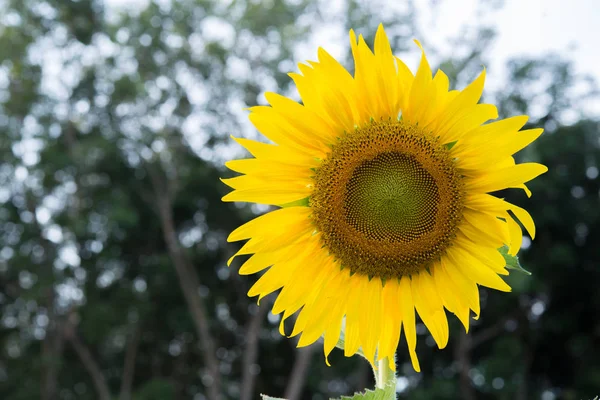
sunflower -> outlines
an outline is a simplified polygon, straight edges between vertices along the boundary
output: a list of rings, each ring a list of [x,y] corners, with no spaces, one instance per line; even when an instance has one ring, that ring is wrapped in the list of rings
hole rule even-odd
[[[490,193],[507,188],[519,188],[531,195],[525,183],[548,170],[539,163],[516,164],[512,155],[540,136],[542,129],[521,130],[529,118],[521,116],[485,123],[498,117],[495,105],[478,103],[484,86],[485,70],[462,91],[449,90],[449,78],[440,70],[433,75],[423,49],[418,70],[414,75],[401,60],[393,55],[385,31],[380,24],[372,52],[363,38],[350,31],[350,43],[355,66],[354,77],[321,47],[318,51],[318,61],[299,65],[300,73],[290,73],[304,104],[271,92],[265,95],[270,106],[251,107],[249,119],[272,144],[234,137],[254,158],[229,161],[226,167],[243,175],[222,180],[233,189],[223,200],[274,205],[279,208],[260,216],[231,232],[228,241],[248,240],[233,257],[253,254],[240,268],[239,274],[254,274],[266,269],[247,294],[261,298],[280,289],[271,312],[282,315],[280,331],[285,320],[299,311],[291,336],[301,334],[298,346],[308,346],[324,336],[325,360],[337,343],[344,325],[344,354],[349,357],[360,350],[373,363],[388,359],[390,369],[395,369],[394,355],[403,329],[414,370],[420,369],[416,353],[416,311],[440,349],[448,345],[449,331],[445,309],[456,315],[468,332],[471,310],[477,319],[480,311],[478,285],[506,292],[512,290],[499,275],[507,275],[505,259],[498,249],[505,247],[512,256],[519,250],[522,238],[521,224],[533,239],[536,227],[527,211]]]

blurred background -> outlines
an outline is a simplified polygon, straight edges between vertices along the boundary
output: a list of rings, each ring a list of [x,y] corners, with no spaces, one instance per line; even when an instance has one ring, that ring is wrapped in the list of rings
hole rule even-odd
[[[196,400],[257,399],[260,392],[295,400],[317,400],[347,394],[374,385],[369,365],[357,357],[347,359],[336,349],[330,357],[332,368],[325,365],[320,344],[297,350],[294,339],[284,339],[278,332],[279,316],[269,313],[272,295],[259,305],[245,294],[256,277],[239,277],[239,260],[227,269],[226,260],[238,246],[225,243],[228,232],[266,208],[219,202],[228,189],[217,178],[230,175],[222,166],[225,159],[243,155],[228,136],[258,137],[247,121],[245,107],[264,103],[264,91],[275,91],[299,98],[286,72],[296,71],[296,62],[315,58],[320,44],[351,68],[347,31],[352,27],[372,41],[377,25],[383,21],[394,49],[415,71],[419,53],[411,39],[421,39],[435,68],[441,67],[458,89],[488,66],[488,84],[484,100],[498,104],[501,116],[531,114],[530,125],[545,127],[546,133],[517,158],[545,163],[551,170],[532,183],[533,198],[520,193],[499,193],[531,211],[539,229],[536,239],[524,238],[520,262],[534,275],[510,274],[510,295],[481,289],[482,313],[467,336],[452,316],[449,347],[440,352],[421,323],[418,327],[418,350],[423,373],[413,372],[402,340],[398,353],[398,395],[400,399],[591,399],[600,394],[600,109],[595,81],[600,77],[598,43],[600,8],[595,1],[439,0],[416,1],[196,0],[0,0],[0,399]]]

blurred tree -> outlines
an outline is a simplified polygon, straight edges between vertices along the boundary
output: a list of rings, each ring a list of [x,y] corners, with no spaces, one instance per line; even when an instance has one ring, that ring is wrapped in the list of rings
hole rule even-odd
[[[219,144],[227,133],[241,130],[239,117],[246,98],[253,104],[281,60],[290,59],[290,42],[304,31],[292,22],[308,4],[270,3],[270,8],[277,18],[267,21],[261,4],[202,2],[149,3],[128,12],[107,8],[101,2],[13,2],[3,4],[2,73],[8,84],[2,107],[4,200],[2,269],[3,343],[9,358],[2,363],[2,397],[31,398],[108,398],[119,393],[120,398],[187,398],[199,392],[210,399],[239,396],[238,376],[229,373],[245,347],[238,325],[244,325],[252,301],[246,298],[247,284],[235,275],[231,280],[224,264],[228,250],[223,243],[227,233],[242,222],[236,207],[219,202],[224,190],[218,179]],[[246,385],[253,384],[253,374],[246,372]],[[253,370],[254,358],[244,371]]]
[[[365,361],[333,352],[331,369],[310,349],[295,351],[294,342],[278,335],[278,317],[268,313],[269,297],[258,307],[246,295],[252,281],[225,267],[232,250],[224,241],[229,231],[263,209],[220,203],[226,189],[217,179],[226,173],[219,165],[232,154],[227,135],[254,136],[242,108],[263,102],[263,92],[273,90],[296,95],[286,73],[294,69],[297,50],[335,25],[343,36],[351,26],[372,41],[378,22],[387,22],[391,41],[398,52],[408,46],[415,32],[412,3],[390,8],[382,2],[346,1],[339,10],[325,0],[208,1],[204,0],[140,1],[118,8],[99,1],[7,0],[0,5],[0,399],[58,399],[255,399],[261,392],[295,399],[319,399],[353,392],[372,384]],[[597,122],[584,121],[564,127],[565,122],[581,120],[580,108],[588,96],[572,90],[578,83],[569,64],[555,57],[542,60],[516,60],[510,64],[510,85],[496,96],[502,114],[530,113],[549,130],[538,144],[519,157],[544,161],[551,171],[534,185],[532,199],[511,199],[530,208],[539,228],[534,246],[525,238],[523,260],[533,277],[511,275],[512,296],[498,296],[482,290],[482,316],[467,336],[452,319],[451,348],[439,353],[421,325],[419,347],[424,373],[413,373],[403,346],[399,352],[399,397],[421,399],[592,398],[600,384],[599,327],[595,317],[600,312],[600,301],[596,289],[600,218],[598,213],[600,145]],[[440,62],[452,79],[461,82],[477,73],[493,32],[482,25],[466,32],[459,55]],[[342,55],[350,66],[346,40]]]

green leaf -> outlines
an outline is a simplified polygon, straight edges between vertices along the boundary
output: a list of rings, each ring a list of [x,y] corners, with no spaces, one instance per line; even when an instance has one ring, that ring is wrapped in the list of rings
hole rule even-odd
[[[531,272],[528,271],[523,268],[520,264],[519,260],[517,256],[510,255],[508,252],[508,246],[504,246],[498,250],[501,253],[505,260],[506,264],[506,268],[511,269],[513,269],[523,273],[527,275],[531,275]]]
[[[285,400],[287,399],[279,398],[271,397],[267,395],[263,394],[260,395],[262,400]]]
[[[448,143],[444,145],[446,148],[448,150],[452,149],[457,142],[458,141],[455,141]]]
[[[165,379],[160,378],[156,378],[151,380],[146,383],[134,393],[133,400],[170,400],[175,398],[175,394],[176,392],[173,383]]]
[[[281,205],[279,205],[283,208],[290,207],[301,206],[308,207],[309,205],[309,197],[307,197],[302,199],[288,203]]]
[[[336,347],[344,351],[345,347],[345,331],[346,330],[342,329],[337,344],[336,342]],[[359,348],[356,353],[366,359],[366,358],[361,348]],[[368,360],[367,360],[370,364],[372,362]]]
[[[362,393],[355,393],[352,397],[344,396],[338,399],[329,399],[332,400],[396,400],[395,383],[395,378],[392,382],[391,380],[388,385],[384,389],[380,388],[373,390],[367,390]]]

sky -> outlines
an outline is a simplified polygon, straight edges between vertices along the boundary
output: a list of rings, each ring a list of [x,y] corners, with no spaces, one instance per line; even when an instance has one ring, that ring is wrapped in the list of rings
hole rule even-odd
[[[577,74],[592,76],[600,84],[600,53],[597,39],[600,35],[600,1],[594,0],[413,0],[415,8],[418,39],[423,42],[431,64],[435,66],[442,58],[447,59],[457,48],[451,42],[461,36],[466,28],[475,27],[479,22],[496,30],[496,37],[489,48],[484,51],[485,66],[487,71],[486,93],[500,92],[508,79],[507,61],[519,57],[538,58],[551,53],[560,55],[561,59],[571,61]],[[315,59],[316,49],[321,45],[335,57],[342,57],[348,46],[348,32],[333,26],[317,27],[312,39],[300,45],[295,55],[298,61]],[[570,123],[579,119],[579,111],[588,116],[600,117],[600,100],[584,102],[580,110],[565,113],[562,123]],[[414,72],[417,68],[420,52],[416,45],[410,51],[399,55]],[[327,0],[323,2],[334,20],[333,15],[344,11],[346,0]],[[386,7],[407,7],[404,1],[368,0]],[[572,89],[574,93],[582,92],[584,87]],[[542,117],[544,106],[540,106],[540,114],[534,116]],[[500,4],[491,8],[490,4]],[[534,106],[531,111],[535,114]]]
[[[492,24],[497,27],[500,35],[496,47],[498,57],[517,54],[539,53],[549,50],[557,50],[562,51],[572,49],[580,61],[588,63],[600,60],[595,43],[600,32],[598,25],[600,14],[600,3],[593,0],[531,0],[505,0],[503,7],[493,14]],[[473,19],[479,0],[441,0],[437,19],[432,19],[430,9],[425,2],[416,2],[421,16],[420,24],[435,23],[434,35],[442,38],[454,35],[459,32],[461,26]]]
[[[503,7],[488,16],[489,23],[497,29],[498,35],[487,55],[492,62],[490,77],[510,58],[524,55],[529,56],[542,55],[548,52],[556,52],[573,61],[577,72],[594,75],[600,82],[600,51],[598,51],[598,37],[600,37],[600,2],[595,0],[505,0]],[[427,1],[417,1],[419,25],[423,27],[431,27],[429,41],[435,43],[438,48],[443,48],[448,38],[457,36],[462,26],[471,22],[476,16],[478,0],[441,0],[439,4],[439,10],[433,15]]]
[[[496,48],[498,58],[503,58],[516,54],[540,53],[550,50],[558,51],[564,54],[571,54],[580,70],[593,73],[600,78],[600,52],[598,52],[597,39],[600,35],[600,28],[597,23],[600,19],[600,3],[596,0],[508,0],[504,8],[498,13],[497,25],[500,35]],[[460,0],[466,2],[472,2],[468,0]]]
[[[450,40],[459,37],[466,26],[472,26],[481,20],[497,30],[497,37],[485,54],[490,63],[486,65],[488,78],[486,86],[492,89],[501,88],[506,78],[506,62],[510,59],[519,56],[539,56],[552,52],[560,54],[564,58],[573,61],[576,73],[592,75],[600,83],[600,53],[597,39],[600,35],[600,1],[595,0],[413,0],[416,10],[416,22],[420,33],[428,36],[423,41],[435,47],[443,56],[453,51]],[[347,47],[348,41],[347,33],[335,27],[323,26],[312,35],[318,40],[310,40],[300,46],[295,55],[299,61],[315,58],[317,46],[323,46],[334,56],[341,56]],[[139,9],[141,4],[146,4],[149,0],[105,0],[105,4],[116,9],[122,8]],[[345,0],[328,0],[321,3],[334,14],[344,7]],[[416,68],[419,52],[415,45],[414,51],[406,55],[409,67]],[[403,7],[407,4],[401,1],[391,2],[382,0],[374,2],[383,4],[387,7]],[[490,6],[480,7],[484,4],[501,4],[495,11],[488,12],[481,16],[477,11],[483,8],[489,11]],[[600,104],[590,107],[591,111],[600,115]],[[170,0],[157,0],[166,3]]]
[[[484,16],[483,20],[496,30],[497,36],[485,55],[489,62],[486,66],[487,70],[486,90],[501,90],[507,79],[506,61],[516,57],[537,57],[552,53],[559,54],[561,58],[571,61],[577,74],[591,76],[600,84],[600,53],[597,40],[600,36],[600,0],[504,0],[498,9]],[[447,44],[449,39],[459,37],[462,28],[478,18],[477,9],[486,0],[439,0],[437,10],[430,7],[430,1],[416,1],[418,24],[423,32],[428,32],[427,40],[439,50],[451,52],[453,48]],[[586,101],[581,108],[587,116],[600,117],[600,101]],[[575,111],[561,121],[568,124],[580,118]]]
[[[422,32],[428,33],[428,40],[442,47],[448,38],[457,36],[463,26],[470,24],[475,20],[478,6],[483,3],[504,3],[499,9],[488,17],[490,23],[497,28],[499,35],[490,53],[495,61],[503,62],[512,56],[542,54],[548,51],[555,51],[572,56],[581,72],[593,73],[600,80],[600,52],[597,45],[600,34],[600,2],[595,0],[429,0],[413,0],[417,10],[418,23]],[[148,0],[104,0],[107,5],[114,8],[138,8],[140,4],[145,4]],[[344,4],[344,0],[334,0],[330,3]],[[431,3],[436,3],[438,7],[431,7]]]

